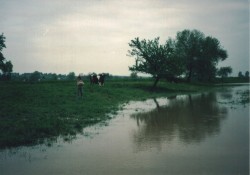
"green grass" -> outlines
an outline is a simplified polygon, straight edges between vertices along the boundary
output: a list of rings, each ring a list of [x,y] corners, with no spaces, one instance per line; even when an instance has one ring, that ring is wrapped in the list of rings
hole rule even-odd
[[[58,136],[64,136],[66,141],[69,136],[73,136],[77,133],[81,132],[84,127],[103,121],[107,121],[110,117],[109,113],[115,113],[118,109],[120,104],[133,100],[144,100],[150,98],[169,96],[174,94],[195,92],[209,89],[209,86],[194,85],[186,84],[174,84],[163,82],[159,82],[157,88],[153,93],[149,90],[153,83],[151,80],[129,81],[120,81],[109,81],[102,87],[95,85],[91,85],[87,82],[84,86],[84,95],[82,99],[77,97],[76,92],[76,83],[72,81],[42,82],[35,83],[15,82],[0,82],[0,148],[11,147],[23,145],[31,145],[39,143],[43,143],[46,139],[52,139]]]

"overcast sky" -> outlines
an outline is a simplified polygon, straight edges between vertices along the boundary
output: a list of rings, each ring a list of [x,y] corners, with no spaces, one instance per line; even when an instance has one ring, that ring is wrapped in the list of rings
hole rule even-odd
[[[129,49],[128,43],[137,36],[143,39],[153,39],[159,36],[162,43],[170,37],[175,38],[177,32],[186,29],[198,29],[207,36],[212,36],[216,38],[221,42],[221,46],[228,51],[228,56],[227,60],[217,66],[232,66],[234,76],[241,70],[244,74],[249,68],[249,2],[246,0],[0,0],[0,33],[4,33],[7,47],[3,51],[5,58],[12,61],[14,67],[13,71],[21,73],[39,71],[49,73],[61,73],[66,74],[71,72],[87,74],[92,71],[97,73],[106,72],[115,75],[129,75],[128,66],[134,65],[134,59],[125,55]]]

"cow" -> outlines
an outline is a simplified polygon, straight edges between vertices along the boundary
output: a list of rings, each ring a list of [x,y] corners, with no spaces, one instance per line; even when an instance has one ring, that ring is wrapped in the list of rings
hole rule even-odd
[[[99,74],[99,84],[100,86],[104,86],[105,76],[105,74],[103,73],[101,74]]]
[[[99,82],[97,75],[94,73],[92,74],[90,74],[90,84],[98,84]]]

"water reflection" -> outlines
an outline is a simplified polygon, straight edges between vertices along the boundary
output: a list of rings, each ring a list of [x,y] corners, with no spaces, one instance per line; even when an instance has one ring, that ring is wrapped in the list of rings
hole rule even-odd
[[[244,93],[250,86],[243,87],[225,88],[218,88],[215,93],[208,93],[193,95],[188,95],[174,96],[170,98],[161,98],[148,100],[141,102],[130,102],[123,107],[123,110],[118,112],[117,116],[110,120],[108,126],[94,126],[83,129],[86,136],[78,135],[76,139],[69,143],[65,143],[64,139],[60,139],[50,147],[43,145],[32,148],[28,147],[10,150],[0,151],[0,175],[15,174],[35,175],[52,174],[56,175],[73,174],[134,174],[138,175],[153,174],[169,174],[174,175],[191,174],[230,175],[240,174],[245,175],[249,174],[249,102],[244,108],[244,104],[237,100],[233,104],[231,101],[240,97],[245,96],[249,99],[249,93]],[[232,99],[228,93],[232,93]]]
[[[133,131],[133,142],[135,143],[137,151],[144,150],[153,146],[161,149],[162,142],[170,142],[176,138],[182,142],[186,144],[195,143],[199,143],[204,139],[209,136],[215,135],[219,134],[221,121],[227,116],[227,109],[218,105],[216,95],[216,94],[212,92],[210,93],[206,93],[195,95],[180,96],[169,99],[168,105],[164,106],[159,106],[157,99],[153,99],[157,107],[153,110],[149,112],[145,113],[139,113],[131,115],[131,118],[135,119],[137,123],[138,129]]]
[[[232,100],[233,98],[233,90],[230,88],[225,88],[227,89],[223,88],[225,89],[221,89],[221,91],[219,91],[220,93],[219,92],[221,100]]]

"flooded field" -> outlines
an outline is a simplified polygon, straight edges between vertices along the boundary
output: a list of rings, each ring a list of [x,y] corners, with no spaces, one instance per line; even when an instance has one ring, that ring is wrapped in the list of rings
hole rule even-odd
[[[77,135],[76,139],[66,142],[59,138],[58,141],[50,146],[40,145],[32,147],[22,147],[14,149],[0,151],[0,175],[27,175],[31,174],[42,175],[47,174],[59,175],[91,174],[96,175],[111,174],[118,175],[122,174],[149,175],[165,174],[175,175],[249,175],[249,85],[227,87],[219,88],[215,91],[204,93],[200,93],[189,95],[180,95],[167,98],[151,99],[140,102],[131,102],[123,106],[123,110],[118,112],[111,120],[106,123],[83,129],[83,135]]]

